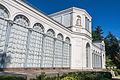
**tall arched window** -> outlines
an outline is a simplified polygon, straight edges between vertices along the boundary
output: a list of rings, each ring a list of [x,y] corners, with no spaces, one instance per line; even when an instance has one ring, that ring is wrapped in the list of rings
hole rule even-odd
[[[85,19],[85,26],[86,30],[90,31],[89,30],[89,24],[90,22],[88,18],[86,16]]]
[[[64,44],[64,47],[63,52],[64,50],[63,55],[63,67],[70,67],[70,39],[71,38],[67,37],[66,36]]]
[[[7,9],[2,5],[0,3],[0,17],[5,18],[9,18],[9,13]]]
[[[7,29],[8,29],[7,23],[8,24],[6,20],[4,20],[5,18],[9,18],[9,11],[7,10],[7,8],[0,4],[0,51],[2,53],[4,52],[5,42],[6,42],[6,34],[8,30]],[[6,62],[4,63],[4,61],[1,60],[4,60],[4,59],[2,59],[2,56],[0,60],[1,63],[0,63],[0,68],[4,68],[6,66],[5,64],[6,64]],[[4,18],[4,19],[1,19],[1,18]],[[7,57],[8,57],[8,56]],[[2,62],[1,61],[2,61]]]
[[[36,23],[33,27],[33,29],[39,32],[44,32],[44,28],[42,24],[38,23]]]
[[[90,47],[89,43],[87,43],[86,48],[86,67],[89,67],[90,65],[89,66],[90,62]]]
[[[76,24],[78,26],[82,25],[81,24],[81,18],[78,14]]]
[[[0,41],[1,39],[0,43],[1,47],[0,45],[0,49],[4,47],[3,46],[5,45],[5,40],[7,28],[7,21],[2,19],[0,19]],[[0,18],[9,18],[9,13],[7,9],[8,8],[6,8],[2,5],[0,3]]]
[[[55,48],[54,50],[55,42],[54,38],[51,38],[54,37],[55,37],[55,33],[54,30],[50,29],[46,32],[48,33],[46,34],[50,36],[46,36],[45,39],[44,51],[43,58],[43,65],[41,66],[46,67],[52,67],[53,66],[53,62],[54,56],[53,58],[54,52]],[[52,37],[48,37],[51,36],[52,36]]]
[[[38,32],[42,32],[43,33],[44,32],[44,28],[42,24],[38,23],[34,24],[33,28],[33,32],[32,30],[30,37],[29,42],[30,47],[29,45],[29,51],[28,58],[27,59],[28,63],[27,67],[40,67],[42,62],[41,61],[42,48],[44,47],[42,47],[43,43],[43,34],[38,33]]]
[[[60,32],[57,36],[57,38],[55,42],[55,49],[54,62],[54,67],[62,67],[62,62],[63,48],[63,42],[59,40],[63,40],[63,36]]]
[[[23,15],[17,15],[14,19],[15,22],[20,25],[27,27],[29,26],[29,21],[27,17]]]
[[[95,50],[93,50],[92,57],[92,67],[95,68]]]
[[[11,29],[10,36],[8,44],[8,49],[7,49],[10,55],[11,54],[12,55],[11,62],[11,67],[25,67],[27,65],[26,62],[26,58],[27,48],[28,42],[27,44],[28,38],[28,29],[24,27],[28,27],[29,26],[29,22],[28,18],[23,15],[18,15],[14,18],[14,22],[17,23],[12,25]],[[19,24],[20,25],[16,25],[18,24]]]

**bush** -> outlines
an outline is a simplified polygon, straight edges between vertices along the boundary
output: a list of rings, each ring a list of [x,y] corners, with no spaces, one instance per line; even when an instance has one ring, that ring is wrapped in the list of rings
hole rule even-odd
[[[112,76],[110,72],[89,72],[85,71],[87,72],[75,72],[64,74],[61,76],[57,75],[59,76],[52,77],[48,77],[44,74],[42,74],[38,77],[35,79],[32,80],[112,80]]]
[[[60,80],[77,80],[73,77],[66,76],[68,77],[64,77],[63,79]]]
[[[120,69],[113,69],[114,73],[115,71],[115,76],[116,76],[120,75]]]
[[[98,72],[100,73],[96,73],[96,76],[97,80],[112,80],[112,76],[110,72]]]
[[[78,74],[74,72],[70,72],[72,73],[65,74],[64,73],[60,79],[63,80],[79,80],[78,75]]]
[[[96,73],[94,72],[80,72],[78,73],[79,79],[80,80],[96,80]]]
[[[10,76],[0,76],[0,80],[26,80],[26,79],[22,77]]]

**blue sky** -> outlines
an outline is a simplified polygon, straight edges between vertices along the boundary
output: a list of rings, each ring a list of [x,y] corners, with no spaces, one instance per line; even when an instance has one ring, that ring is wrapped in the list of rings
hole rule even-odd
[[[65,9],[70,7],[74,7],[72,6],[85,9],[92,17],[92,27],[94,28],[99,25],[100,26],[101,26],[104,32],[104,36],[106,36],[107,35],[109,31],[113,33],[116,37],[120,38],[120,0],[25,0],[31,4],[35,7],[39,9],[44,12],[44,13],[49,14]]]

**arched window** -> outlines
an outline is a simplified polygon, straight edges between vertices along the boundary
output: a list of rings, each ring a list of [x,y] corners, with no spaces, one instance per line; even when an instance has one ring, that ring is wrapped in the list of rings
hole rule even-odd
[[[65,42],[70,43],[70,38],[68,37],[66,37]]]
[[[29,25],[29,21],[27,17],[23,15],[17,15],[14,19],[15,22],[20,25],[28,27]]]
[[[63,36],[60,32],[57,36],[57,40],[55,42],[55,50],[54,63],[54,67],[62,67],[62,60],[63,50],[63,46],[64,46],[62,41],[59,41],[64,39],[63,38]],[[58,39],[59,39],[60,40],[58,40]]]
[[[90,31],[89,30],[89,24],[90,22],[88,18],[86,16],[85,19],[85,26],[86,30]]]
[[[57,36],[57,37],[59,40],[63,40],[63,36],[60,32]]]
[[[54,48],[55,44],[53,43],[55,43],[54,38],[51,38],[54,37],[55,37],[55,32],[51,29],[50,28],[47,32],[47,35],[50,35],[45,37],[44,49],[44,52],[43,57],[44,55],[43,60],[43,65],[41,66],[46,67],[52,67],[53,63],[53,61],[54,57],[53,59],[54,52]],[[52,36],[52,37],[48,37],[51,36]]]
[[[23,26],[28,27],[29,25],[29,21],[25,16],[21,15],[17,15],[14,19],[14,22],[20,25],[13,24],[11,28],[11,32],[8,44],[8,52],[11,51],[9,54],[13,56],[11,56],[11,61],[14,61],[12,62],[11,63],[12,67],[22,67],[26,66],[28,64],[25,65],[24,62],[26,62],[26,58],[24,57],[26,57],[27,49],[26,45],[28,45],[27,40],[28,42],[28,29],[21,26]],[[14,51],[14,56],[13,54]],[[18,57],[13,57],[16,56]],[[13,62],[16,61],[18,62]]]
[[[54,37],[55,35],[55,34],[54,30],[50,29],[47,31],[47,35]]]
[[[35,25],[34,23],[33,29],[39,32],[44,32],[44,28],[42,24],[38,23],[36,23]]]
[[[0,17],[5,18],[9,18],[9,13],[7,9],[2,5],[0,3]]]
[[[78,14],[76,24],[78,26],[82,25],[81,24],[81,18]]]
[[[89,65],[90,63],[89,61],[90,57],[89,59],[90,55],[90,47],[89,43],[87,43],[86,48],[86,67],[87,67],[91,66]]]
[[[29,43],[30,47],[29,45],[29,52],[27,60],[28,62],[28,67],[40,67],[42,62],[41,61],[41,57],[42,57],[44,56],[41,56],[43,47],[42,48],[43,41],[42,43],[43,39],[43,34],[38,33],[38,32],[42,32],[40,33],[44,32],[44,26],[43,28],[42,24],[38,23],[35,23],[33,27],[33,30],[36,30],[34,31],[32,31],[30,36]],[[30,55],[33,54],[35,55]]]
[[[71,38],[67,37],[65,38],[65,42],[66,42],[68,43],[64,43],[63,50],[63,67],[70,67],[70,39]]]

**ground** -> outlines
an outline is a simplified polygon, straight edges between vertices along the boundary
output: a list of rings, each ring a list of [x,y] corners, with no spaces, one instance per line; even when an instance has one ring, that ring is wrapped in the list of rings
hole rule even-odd
[[[112,80],[120,80],[120,76],[116,76],[115,78],[114,76]]]

